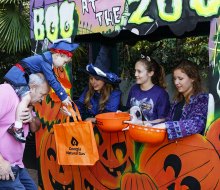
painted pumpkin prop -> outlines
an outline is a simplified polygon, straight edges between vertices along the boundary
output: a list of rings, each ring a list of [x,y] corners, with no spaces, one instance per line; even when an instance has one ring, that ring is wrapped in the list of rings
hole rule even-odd
[[[218,153],[210,142],[206,140],[203,136],[197,134],[175,141],[163,143],[161,146],[155,147],[149,147],[145,146],[140,158],[140,162],[139,171],[147,174],[151,176],[156,183],[159,189],[179,189],[183,188],[188,189],[220,189],[219,178],[220,162]]]
[[[217,119],[217,120],[213,122],[209,128],[209,129],[206,134],[207,139],[214,145],[219,154],[220,154],[220,126],[219,128],[220,124],[220,119]]]
[[[172,190],[179,189],[220,189],[219,176],[220,165],[219,154],[219,119],[214,122],[207,133],[207,140],[200,135],[195,135],[181,139],[175,142],[163,141],[161,145],[149,146],[149,144],[137,143],[131,139],[128,131],[124,132],[106,132],[94,126],[94,131],[99,153],[100,159],[94,166],[61,166],[57,164],[55,141],[52,127],[55,122],[59,122],[63,119],[63,115],[58,112],[62,102],[56,102],[48,95],[45,101],[35,107],[42,122],[42,126],[37,135],[37,154],[39,157],[41,178],[43,183],[40,188],[45,190],[62,189],[75,189],[77,190],[92,189],[106,190],[111,189],[139,189],[137,190],[148,189]]]
[[[130,140],[128,133],[122,132],[111,132],[111,133],[100,130],[96,127],[94,127],[94,132],[98,148],[100,160],[96,162],[96,164],[90,168],[91,174],[92,175],[102,184],[109,189],[119,188],[120,186],[120,181],[123,173],[130,171],[131,171],[132,165],[134,159],[133,146],[133,142],[131,138]]]
[[[91,171],[93,167],[94,166],[80,166],[79,169],[80,174],[80,178],[81,179],[77,180],[76,181],[74,177],[74,182],[77,183],[81,184],[82,188],[80,189],[79,187],[79,190],[85,190],[83,189],[94,190],[96,189],[101,190],[109,190],[109,188],[104,185],[103,186],[102,180],[101,180],[97,178],[96,177]],[[97,173],[100,171],[96,171]]]
[[[64,165],[66,166],[58,165],[57,158],[55,140],[53,130],[52,128],[51,132],[45,132],[43,136],[41,145],[40,156],[41,176],[43,184],[42,185],[45,190],[62,189],[75,189],[79,190],[86,189],[91,189],[108,190],[108,188],[107,188],[100,183],[90,172],[91,168],[86,166],[79,167],[77,166],[72,166]]]
[[[46,190],[59,189],[81,189],[80,183],[74,183],[74,180],[78,181],[80,179],[79,170],[70,166],[66,166],[58,165],[56,153],[55,140],[53,132],[53,130],[50,132],[45,131],[45,132],[42,139],[40,150],[40,163],[41,175],[44,189]]]
[[[156,190],[158,189],[155,183],[148,175],[143,173],[144,174],[138,173],[125,173],[127,174],[123,175],[121,182],[121,190]]]
[[[63,187],[71,189],[74,185],[73,179],[78,179],[76,171],[73,175],[72,167],[58,166],[56,159],[56,154],[54,138],[53,133],[47,131],[52,131],[52,127],[55,122],[61,122],[66,116],[59,112],[60,111],[61,103],[60,101],[56,102],[48,95],[43,102],[35,105],[35,109],[37,112],[42,124],[39,131],[36,134],[36,148],[37,146],[36,154],[40,161],[40,173],[43,184],[42,185],[42,189],[62,189]]]

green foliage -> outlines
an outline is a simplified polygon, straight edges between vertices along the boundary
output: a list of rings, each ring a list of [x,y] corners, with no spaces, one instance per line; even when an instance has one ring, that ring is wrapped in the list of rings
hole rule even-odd
[[[0,4],[19,4],[23,2],[22,0],[0,0]]]
[[[29,56],[31,48],[30,39],[29,16],[29,0],[0,0],[0,83],[4,82],[3,81],[3,77],[5,74],[11,67],[13,65],[23,58]]]
[[[173,68],[183,59],[188,59],[192,61],[199,66],[200,70],[205,70],[208,66],[208,37],[188,37],[190,38],[178,39],[164,39],[160,41],[156,42],[141,41],[137,42],[134,46],[130,46],[125,44],[120,45],[121,53],[120,57],[122,78],[124,78],[127,76],[134,76],[134,67],[136,60],[140,58],[141,53],[151,56],[157,60],[161,64],[162,64],[167,74],[170,73]],[[203,75],[207,76],[207,74],[203,72]]]
[[[30,37],[29,16],[29,12],[27,8],[29,4],[24,2],[19,4],[19,1],[10,1],[10,3],[7,3],[4,1],[4,4],[0,4],[0,50],[3,52],[12,53],[14,54],[18,52],[30,51],[31,47]],[[3,1],[0,1],[0,3],[3,2]]]

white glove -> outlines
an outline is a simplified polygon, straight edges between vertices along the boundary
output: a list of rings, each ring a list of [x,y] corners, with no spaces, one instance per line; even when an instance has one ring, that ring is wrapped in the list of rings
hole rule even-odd
[[[13,173],[11,169],[11,166],[9,162],[5,160],[1,157],[0,160],[0,180],[9,180],[10,178],[11,177],[14,182],[15,178]]]

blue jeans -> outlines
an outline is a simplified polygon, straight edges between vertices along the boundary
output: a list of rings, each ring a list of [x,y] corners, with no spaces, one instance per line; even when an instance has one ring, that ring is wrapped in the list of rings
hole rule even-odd
[[[25,168],[20,168],[17,166],[13,167],[12,168],[13,173],[16,173],[16,179],[14,181],[10,180],[0,180],[0,190],[37,190],[37,186],[36,185]]]

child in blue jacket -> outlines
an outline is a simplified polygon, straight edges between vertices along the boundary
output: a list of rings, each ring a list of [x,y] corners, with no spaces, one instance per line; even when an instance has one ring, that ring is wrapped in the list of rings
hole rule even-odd
[[[21,102],[18,105],[16,113],[16,118],[15,122],[7,131],[14,136],[16,140],[24,143],[26,139],[25,139],[23,130],[22,125],[22,120],[19,119],[19,116],[25,108],[27,108],[30,103],[30,89],[28,85],[29,75],[33,73],[43,73],[48,83],[52,88],[60,99],[64,105],[71,105],[70,99],[64,89],[60,83],[57,79],[53,70],[54,67],[57,68],[64,66],[71,61],[72,53],[74,50],[78,48],[78,44],[71,43],[65,40],[60,41],[56,42],[51,46],[50,50],[40,55],[36,55],[28,57],[23,59],[18,63],[10,69],[4,78],[7,82],[11,84],[19,97],[21,98]]]

